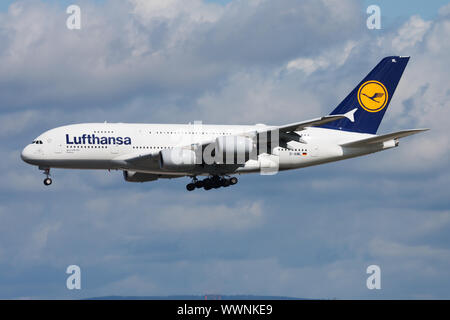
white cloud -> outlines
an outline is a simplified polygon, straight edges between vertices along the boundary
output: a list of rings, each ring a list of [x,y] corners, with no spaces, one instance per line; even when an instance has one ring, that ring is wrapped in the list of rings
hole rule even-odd
[[[407,48],[410,50],[421,41],[423,40],[425,34],[429,29],[431,25],[432,21],[425,21],[418,16],[413,16],[398,30],[397,35],[392,41],[392,48],[398,52],[405,52]]]
[[[146,21],[150,21],[156,19],[163,19],[172,22],[180,16],[185,16],[190,20],[198,23],[205,22],[214,22],[218,20],[223,10],[222,6],[213,3],[209,3],[199,0],[190,0],[187,6],[186,1],[180,0],[131,0],[129,1],[133,6],[133,13],[137,15],[142,19]]]
[[[27,130],[31,123],[37,120],[37,112],[30,110],[3,115],[0,119],[0,137],[14,136]]]
[[[327,51],[323,54],[315,58],[300,58],[290,61],[285,68],[290,69],[296,69],[301,70],[308,75],[319,69],[325,69],[332,70],[343,65],[346,61],[349,56],[352,49],[356,46],[356,41],[350,40],[341,48],[336,48],[331,51]]]

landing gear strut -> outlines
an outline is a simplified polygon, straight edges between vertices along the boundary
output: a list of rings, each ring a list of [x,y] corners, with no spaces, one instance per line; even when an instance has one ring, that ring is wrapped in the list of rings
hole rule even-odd
[[[188,191],[192,191],[197,188],[202,188],[205,190],[209,190],[214,188],[216,189],[222,187],[227,187],[231,185],[235,185],[238,181],[237,177],[226,178],[222,176],[218,176],[217,175],[210,177],[203,180],[199,180],[198,181],[196,177],[193,177],[193,181],[185,186]]]
[[[49,178],[50,174],[50,168],[45,168],[43,173],[47,176],[46,177],[43,182],[44,184],[44,185],[48,186],[52,184],[52,180],[53,179]]]

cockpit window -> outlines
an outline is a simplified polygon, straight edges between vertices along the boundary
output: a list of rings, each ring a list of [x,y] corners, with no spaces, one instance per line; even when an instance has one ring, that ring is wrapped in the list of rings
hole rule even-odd
[[[33,143],[31,144],[42,144],[44,143],[40,140],[35,140],[31,142]]]

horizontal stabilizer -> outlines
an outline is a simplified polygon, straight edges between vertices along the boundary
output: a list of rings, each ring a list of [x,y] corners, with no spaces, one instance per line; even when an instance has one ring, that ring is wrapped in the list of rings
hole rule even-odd
[[[359,147],[366,146],[371,144],[382,143],[393,139],[397,139],[415,134],[429,130],[430,129],[412,129],[410,130],[405,130],[377,136],[372,137],[347,143],[341,144],[341,146],[346,147]]]

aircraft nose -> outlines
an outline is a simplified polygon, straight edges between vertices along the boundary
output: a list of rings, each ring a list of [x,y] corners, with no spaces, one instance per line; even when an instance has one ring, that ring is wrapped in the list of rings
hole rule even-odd
[[[29,145],[22,150],[21,157],[21,159],[26,162],[28,162],[33,159],[32,153],[31,146]]]

